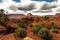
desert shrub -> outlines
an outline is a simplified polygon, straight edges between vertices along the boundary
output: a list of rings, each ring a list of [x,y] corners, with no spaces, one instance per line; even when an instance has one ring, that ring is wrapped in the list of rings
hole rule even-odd
[[[28,22],[29,18],[27,16],[26,18],[22,18],[22,20],[27,20]]]
[[[52,29],[51,28],[52,32],[59,33],[58,29]]]
[[[58,28],[57,27],[57,25],[56,24],[52,22],[51,24],[51,28],[54,29]]]
[[[23,20],[20,20],[19,26],[22,28],[25,28],[23,27],[27,26],[27,22]]]
[[[57,25],[56,24],[52,22],[51,24],[51,28],[52,32],[59,33],[57,27]]]
[[[39,36],[43,39],[46,40],[52,40],[52,35],[48,29],[44,28],[43,28],[39,30],[38,35]]]
[[[27,31],[25,29],[21,28],[20,29],[16,29],[15,32],[17,36],[18,37],[25,38],[27,35]]]
[[[35,20],[37,21],[35,22],[37,22],[41,19],[37,17]]]
[[[11,20],[15,23],[19,23],[20,20],[15,19]]]
[[[25,27],[26,31],[28,28],[29,27]]]
[[[6,34],[9,34],[14,32],[16,28],[14,28],[9,26],[7,27],[6,28]]]
[[[37,34],[40,28],[38,27],[40,26],[35,26],[33,29],[33,33],[36,33]]]
[[[4,25],[5,24],[0,21],[0,25]]]
[[[28,17],[28,21],[34,21],[34,18],[32,17]]]
[[[44,28],[45,28],[45,25],[43,24],[39,25],[35,25],[33,29],[33,33],[36,33],[37,34],[39,30],[39,29]]]
[[[28,25],[31,27],[33,27],[33,25],[31,24]]]
[[[7,25],[6,24],[9,19],[7,14],[5,14],[3,9],[0,9],[0,25],[2,22],[2,26],[3,24]]]
[[[49,20],[50,17],[48,17],[44,16],[43,19],[45,20]]]

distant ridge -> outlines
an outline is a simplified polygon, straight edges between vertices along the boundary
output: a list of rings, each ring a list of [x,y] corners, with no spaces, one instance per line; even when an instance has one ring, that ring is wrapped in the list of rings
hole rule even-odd
[[[9,14],[9,16],[26,16],[23,14]]]

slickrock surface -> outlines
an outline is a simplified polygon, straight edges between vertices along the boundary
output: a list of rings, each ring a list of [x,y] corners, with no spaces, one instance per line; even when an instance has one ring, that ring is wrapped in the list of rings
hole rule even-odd
[[[7,34],[9,35],[5,35],[0,38],[0,40],[16,40],[13,34]]]

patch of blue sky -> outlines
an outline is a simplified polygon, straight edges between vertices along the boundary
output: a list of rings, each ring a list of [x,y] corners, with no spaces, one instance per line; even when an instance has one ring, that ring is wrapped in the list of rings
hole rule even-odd
[[[31,0],[34,1],[39,1],[37,2],[41,1],[52,2],[57,0]]]
[[[0,0],[1,3],[3,1],[1,0]]]
[[[20,2],[20,0],[14,0],[12,1],[19,2]]]

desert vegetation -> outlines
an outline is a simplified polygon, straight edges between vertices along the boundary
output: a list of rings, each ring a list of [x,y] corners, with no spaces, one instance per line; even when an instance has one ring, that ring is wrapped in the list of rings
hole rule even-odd
[[[44,28],[40,29],[38,32],[38,37],[39,35],[42,39],[47,40],[52,40],[52,35],[48,29]]]
[[[9,19],[7,14],[5,14],[3,9],[0,9],[0,23],[1,25],[6,24]]]
[[[25,30],[26,29],[20,28],[15,30],[15,34],[14,35],[18,37],[25,38],[27,35],[27,31]]]
[[[33,16],[32,14],[29,13],[28,15],[25,16],[21,16],[20,15],[14,18],[11,18],[9,17],[10,16],[4,13],[4,10],[3,9],[0,9],[0,24],[3,28],[0,29],[0,32],[2,32],[2,29],[5,28],[6,30],[3,30],[4,35],[2,36],[9,35],[9,34],[13,34],[14,37],[17,40],[19,39],[19,40],[23,40],[24,38],[29,37],[30,39],[33,39],[33,40],[60,40],[60,36],[59,35],[60,35],[60,26],[59,25],[60,25],[60,15],[59,16],[58,15],[54,15],[52,16],[50,15],[50,16]],[[50,20],[50,19],[53,19],[53,20]],[[56,35],[54,36],[54,35]],[[58,37],[56,38],[56,37]],[[18,19],[17,19],[18,18]],[[48,27],[49,27],[49,28]],[[8,36],[7,37],[8,37]],[[56,36],[56,37],[55,37]],[[10,38],[11,39],[11,38]],[[22,38],[22,39],[21,38]],[[56,39],[55,39],[56,38]],[[57,39],[58,38],[58,39]]]
[[[40,24],[42,25],[35,25],[35,27],[33,29],[33,33],[35,33],[43,39],[46,40],[52,40],[52,35],[50,31],[48,30],[44,24]]]
[[[51,31],[57,33],[59,33],[57,27],[57,25],[56,24],[52,22],[51,25]]]
[[[49,20],[50,18],[51,17],[44,16],[43,19],[45,20]]]

